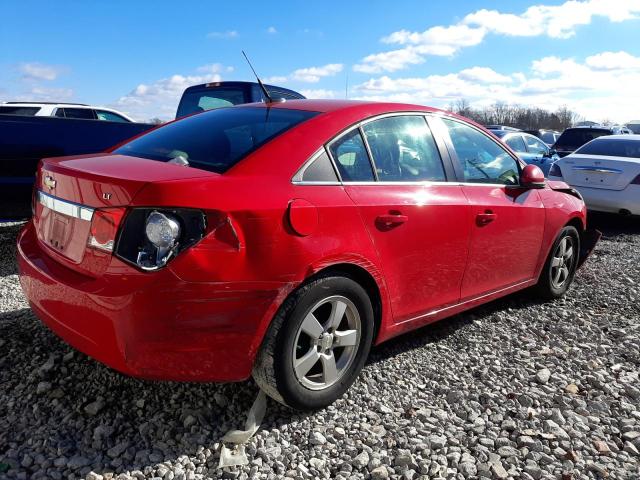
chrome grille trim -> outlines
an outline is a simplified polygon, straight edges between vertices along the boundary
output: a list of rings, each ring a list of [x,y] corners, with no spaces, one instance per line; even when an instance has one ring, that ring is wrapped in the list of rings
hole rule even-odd
[[[38,202],[49,209],[61,214],[87,221],[91,221],[93,215],[94,209],[55,197],[38,190]]]

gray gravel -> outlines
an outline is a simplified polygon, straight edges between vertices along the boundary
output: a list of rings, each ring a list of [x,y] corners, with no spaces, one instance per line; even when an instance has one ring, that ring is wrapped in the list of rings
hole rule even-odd
[[[518,294],[414,332],[375,349],[361,377],[346,396],[327,409],[307,415],[292,412],[269,400],[262,428],[247,445],[248,467],[218,470],[219,440],[230,428],[242,428],[245,414],[257,393],[254,383],[210,385],[146,382],[125,377],[72,350],[39,323],[23,299],[16,276],[13,245],[19,226],[0,223],[0,478],[164,479],[239,478],[399,478],[593,479],[640,479],[640,288],[640,222],[599,217],[605,237],[564,300],[542,304],[529,300],[526,294]]]

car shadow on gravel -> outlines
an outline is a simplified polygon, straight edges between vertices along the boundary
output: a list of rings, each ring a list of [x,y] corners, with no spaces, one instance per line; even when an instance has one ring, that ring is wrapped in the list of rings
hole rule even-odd
[[[600,230],[605,238],[615,239],[615,237],[630,235],[640,235],[640,216],[626,216],[596,212],[590,212],[587,221],[589,228],[594,228]]]
[[[0,278],[7,276],[17,274],[16,255],[16,239],[19,232],[23,225],[23,223],[2,223],[0,220]]]

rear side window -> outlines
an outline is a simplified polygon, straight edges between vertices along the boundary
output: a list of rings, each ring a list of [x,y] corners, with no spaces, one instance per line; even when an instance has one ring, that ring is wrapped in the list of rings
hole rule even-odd
[[[367,123],[362,127],[371,152],[379,181],[398,181],[402,182],[421,181],[446,181],[444,168],[434,139],[424,117],[407,115],[389,117]]]
[[[338,179],[329,157],[325,150],[304,170],[302,177],[302,181],[307,182],[337,182]]]
[[[234,107],[215,110],[185,118],[163,126],[148,133],[118,148],[114,153],[167,162],[186,162],[193,167],[218,173],[223,173],[249,154],[274,138],[301,123],[315,116],[317,112],[275,108]]]
[[[77,119],[95,119],[97,118],[94,111],[88,108],[58,108],[55,116],[60,117],[70,118]]]
[[[601,138],[586,144],[576,151],[575,153],[588,155],[611,156],[634,158],[640,158],[640,140],[626,140]]]
[[[329,149],[339,171],[343,181],[347,182],[362,181],[374,181],[375,178],[365,145],[358,129],[355,129],[339,138],[330,145]]]
[[[506,144],[515,151],[518,152],[526,152],[526,147],[521,135],[518,135],[507,138],[505,141]]]
[[[40,107],[15,106],[0,106],[0,114],[18,115],[25,116],[34,116],[40,111]]]
[[[519,169],[517,161],[503,148],[485,134],[471,127],[459,122],[447,119],[442,119],[447,127],[456,154],[463,169],[465,182],[513,185],[519,184]]]

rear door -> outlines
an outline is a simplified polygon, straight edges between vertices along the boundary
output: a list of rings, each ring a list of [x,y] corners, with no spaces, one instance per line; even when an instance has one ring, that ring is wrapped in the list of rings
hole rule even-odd
[[[358,207],[379,255],[390,295],[395,322],[408,320],[443,306],[458,303],[465,266],[470,230],[470,208],[460,185],[446,181],[454,175],[452,167],[442,159],[440,150],[424,116],[420,114],[403,114],[383,117],[369,121],[345,134],[328,146],[348,194]]]
[[[461,293],[462,300],[474,297],[533,279],[541,247],[545,221],[544,207],[537,190],[519,188],[520,163],[495,140],[477,128],[456,120],[442,119],[448,133],[448,143],[458,178],[461,182],[463,190],[471,205],[473,220],[467,267],[462,284]]]

